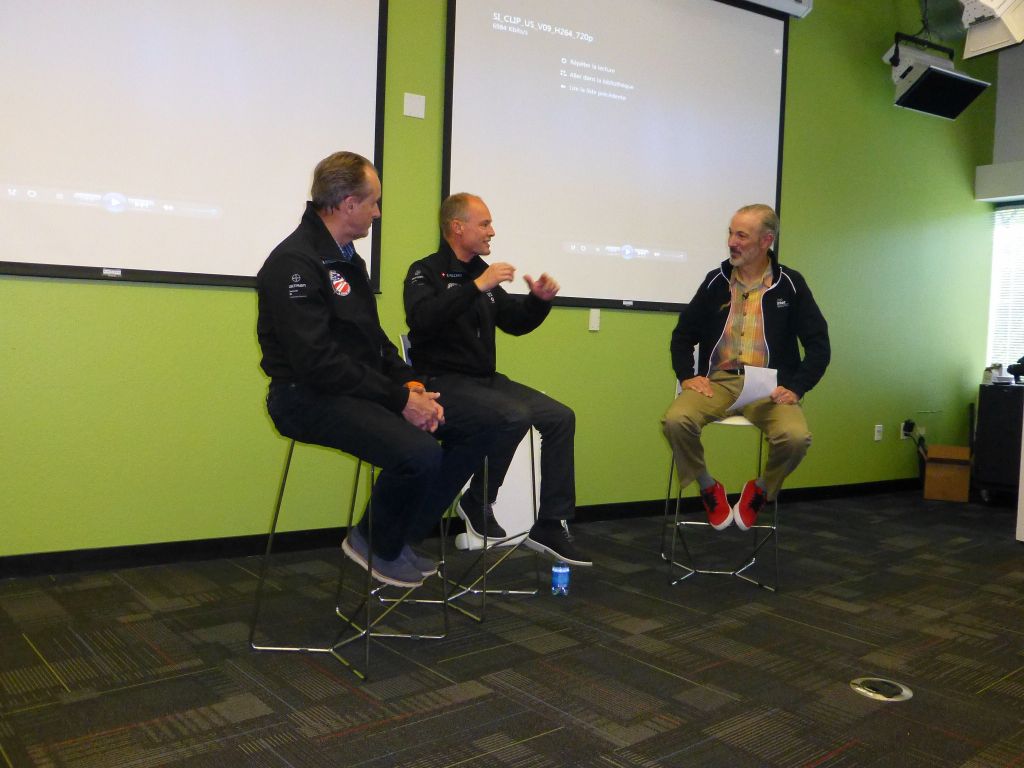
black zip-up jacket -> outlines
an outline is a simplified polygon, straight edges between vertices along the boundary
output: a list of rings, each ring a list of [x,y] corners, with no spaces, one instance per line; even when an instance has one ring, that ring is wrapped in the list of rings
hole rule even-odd
[[[766,366],[777,370],[777,383],[801,397],[816,385],[823,375],[830,360],[830,347],[827,325],[804,278],[796,271],[779,264],[776,255],[771,253],[773,283],[762,293],[761,304],[764,334],[768,355]],[[679,381],[699,375],[708,376],[714,351],[722,340],[731,305],[730,279],[732,268],[726,259],[719,268],[708,273],[689,304],[684,307],[672,335],[670,348],[673,368]],[[693,353],[694,344],[699,346],[697,368],[694,372]],[[797,340],[804,347],[804,357],[801,361]]]
[[[300,382],[326,394],[344,394],[376,402],[400,414],[409,399],[405,382],[416,378],[414,370],[404,362],[380,326],[378,313],[364,261],[356,254],[349,263],[341,259],[339,248],[310,202],[297,229],[273,250],[257,275],[258,301],[257,336],[263,352],[261,367],[274,382]]]
[[[489,266],[478,255],[466,264],[458,259],[443,237],[437,252],[412,264],[405,279],[404,298],[407,324],[410,330],[411,358],[419,371],[432,375],[455,372],[475,376],[490,376],[496,372],[495,328],[513,335],[522,335],[537,328],[550,312],[551,304],[532,295],[510,295],[499,286],[485,292],[480,292],[473,281]]]

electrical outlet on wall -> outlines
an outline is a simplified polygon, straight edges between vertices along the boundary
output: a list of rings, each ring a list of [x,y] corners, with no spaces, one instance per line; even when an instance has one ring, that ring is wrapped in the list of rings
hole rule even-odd
[[[876,424],[874,427],[874,441],[881,441],[883,437],[883,424]]]

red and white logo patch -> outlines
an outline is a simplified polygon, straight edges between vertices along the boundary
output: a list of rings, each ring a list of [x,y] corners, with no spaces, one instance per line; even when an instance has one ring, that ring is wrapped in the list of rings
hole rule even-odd
[[[350,294],[351,290],[351,285],[337,272],[331,269],[330,276],[333,292],[340,296],[346,296]]]

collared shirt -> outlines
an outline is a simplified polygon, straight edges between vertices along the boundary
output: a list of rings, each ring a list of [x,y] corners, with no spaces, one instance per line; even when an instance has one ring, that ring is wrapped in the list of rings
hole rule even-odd
[[[342,245],[343,244],[338,244],[340,259],[345,262],[351,262],[355,254],[355,249],[353,241]],[[325,264],[338,259],[333,258],[328,259],[326,257],[323,259]]]
[[[716,357],[711,369],[739,369],[746,365],[763,367],[768,359],[763,323],[761,300],[764,291],[772,285],[773,275],[770,262],[760,279],[748,287],[739,280],[737,271],[733,270],[730,280],[731,301],[729,317],[726,322],[721,342],[716,351]]]
[[[347,243],[342,246],[339,242],[338,247],[338,256],[324,256],[323,260],[326,265],[336,261],[350,262],[355,255],[355,243]]]

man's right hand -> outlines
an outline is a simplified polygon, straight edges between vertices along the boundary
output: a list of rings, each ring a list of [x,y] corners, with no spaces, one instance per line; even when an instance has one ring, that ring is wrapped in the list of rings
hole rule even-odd
[[[698,376],[681,381],[682,388],[694,391],[709,398],[713,396],[713,392],[710,381],[707,377]]]
[[[444,409],[437,401],[440,395],[436,392],[418,392],[410,389],[408,402],[402,412],[403,419],[419,429],[433,433],[439,425],[444,423]]]
[[[481,292],[485,292],[492,289],[502,282],[510,282],[514,279],[515,270],[514,266],[505,262],[497,262],[488,266],[486,270],[473,281]]]

